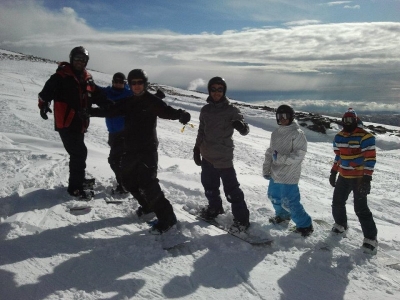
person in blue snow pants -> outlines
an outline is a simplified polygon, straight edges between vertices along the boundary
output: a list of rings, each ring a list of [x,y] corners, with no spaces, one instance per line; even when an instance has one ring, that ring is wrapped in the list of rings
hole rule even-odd
[[[301,165],[307,151],[307,141],[305,135],[294,118],[294,111],[292,107],[288,105],[280,105],[276,112],[276,120],[279,127],[272,132],[271,137],[270,145],[265,154],[265,159],[263,165],[263,175],[265,179],[269,180],[268,196],[272,203],[275,211],[275,216],[270,218],[269,221],[275,224],[284,222],[291,219],[296,225],[295,232],[305,236],[310,235],[313,231],[312,219],[307,213],[300,201],[300,194],[298,184],[301,173]]]

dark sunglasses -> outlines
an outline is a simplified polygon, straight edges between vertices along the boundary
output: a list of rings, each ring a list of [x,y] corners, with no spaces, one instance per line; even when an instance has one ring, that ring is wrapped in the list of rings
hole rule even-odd
[[[74,58],[73,56],[73,61],[78,61],[85,62],[85,64],[88,60],[86,57],[82,56],[75,56]]]
[[[125,80],[120,79],[117,79],[113,80],[113,83],[116,84],[123,84],[127,81]]]
[[[137,80],[139,81],[132,80],[131,82],[130,80],[130,85],[143,85],[144,83],[144,81],[142,80]]]
[[[215,92],[222,93],[224,90],[224,88],[217,88],[211,87],[210,90],[211,92]]]
[[[286,120],[290,119],[290,114],[286,113],[277,113],[276,115],[276,119],[279,120],[281,119]]]

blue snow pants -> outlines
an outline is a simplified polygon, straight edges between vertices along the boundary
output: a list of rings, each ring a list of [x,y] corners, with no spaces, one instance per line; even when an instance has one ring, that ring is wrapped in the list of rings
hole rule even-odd
[[[267,192],[269,200],[270,199],[275,210],[275,214],[283,218],[286,218],[290,217],[296,225],[297,228],[302,228],[309,227],[312,222],[311,217],[308,215],[303,206],[300,202],[300,194],[298,184],[287,184],[275,183],[272,177],[269,182],[268,192]]]

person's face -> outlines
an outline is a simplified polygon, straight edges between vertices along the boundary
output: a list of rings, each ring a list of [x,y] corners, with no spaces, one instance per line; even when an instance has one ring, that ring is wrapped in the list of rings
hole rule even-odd
[[[84,70],[87,64],[87,57],[83,55],[78,55],[80,54],[76,55],[75,55],[72,60],[72,66],[74,70],[79,71],[79,72]]]
[[[290,121],[288,120],[290,119],[280,119],[280,124],[283,126],[288,126]]]
[[[277,119],[278,119],[280,124],[278,125],[287,126],[288,126],[290,122],[290,115],[287,113],[280,113],[278,114],[277,115]]]
[[[210,88],[210,94],[213,100],[216,102],[220,101],[223,98],[224,86],[219,84],[212,84]]]
[[[123,89],[124,87],[125,81],[123,79],[119,79],[117,78],[112,81],[113,85],[114,88],[117,89]]]
[[[136,79],[132,79],[129,83],[131,89],[134,94],[141,94],[144,90],[144,83],[143,79],[138,78]]]

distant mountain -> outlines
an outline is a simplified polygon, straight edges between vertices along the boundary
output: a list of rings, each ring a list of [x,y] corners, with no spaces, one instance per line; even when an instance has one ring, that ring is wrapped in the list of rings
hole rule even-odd
[[[341,114],[336,114],[332,113],[326,114],[322,113],[322,114],[310,112],[297,112],[296,117],[299,121],[301,125],[317,132],[325,133],[326,129],[330,128],[330,123],[335,123],[340,124]],[[400,126],[400,114],[380,114],[358,114],[363,122],[368,122],[386,125]],[[52,60],[31,55],[26,55],[22,53],[14,52],[3,49],[0,49],[0,60],[22,60],[35,62],[58,63],[57,61]],[[375,133],[391,132],[397,135],[400,134],[398,130],[391,130],[379,125],[370,125],[366,127]],[[238,102],[237,105],[270,111],[274,111],[274,108],[261,105],[246,104],[242,102]],[[171,95],[176,93],[172,88],[169,92]],[[192,91],[196,93],[202,93],[197,91]],[[333,117],[325,117],[329,115]]]
[[[400,114],[391,114],[384,112],[378,112],[375,114],[367,114],[359,113],[358,111],[358,116],[360,117],[363,122],[369,122],[381,124],[386,125],[396,126],[400,126]],[[341,118],[342,116],[341,114],[329,113],[321,113],[324,115],[332,115],[330,116]]]

